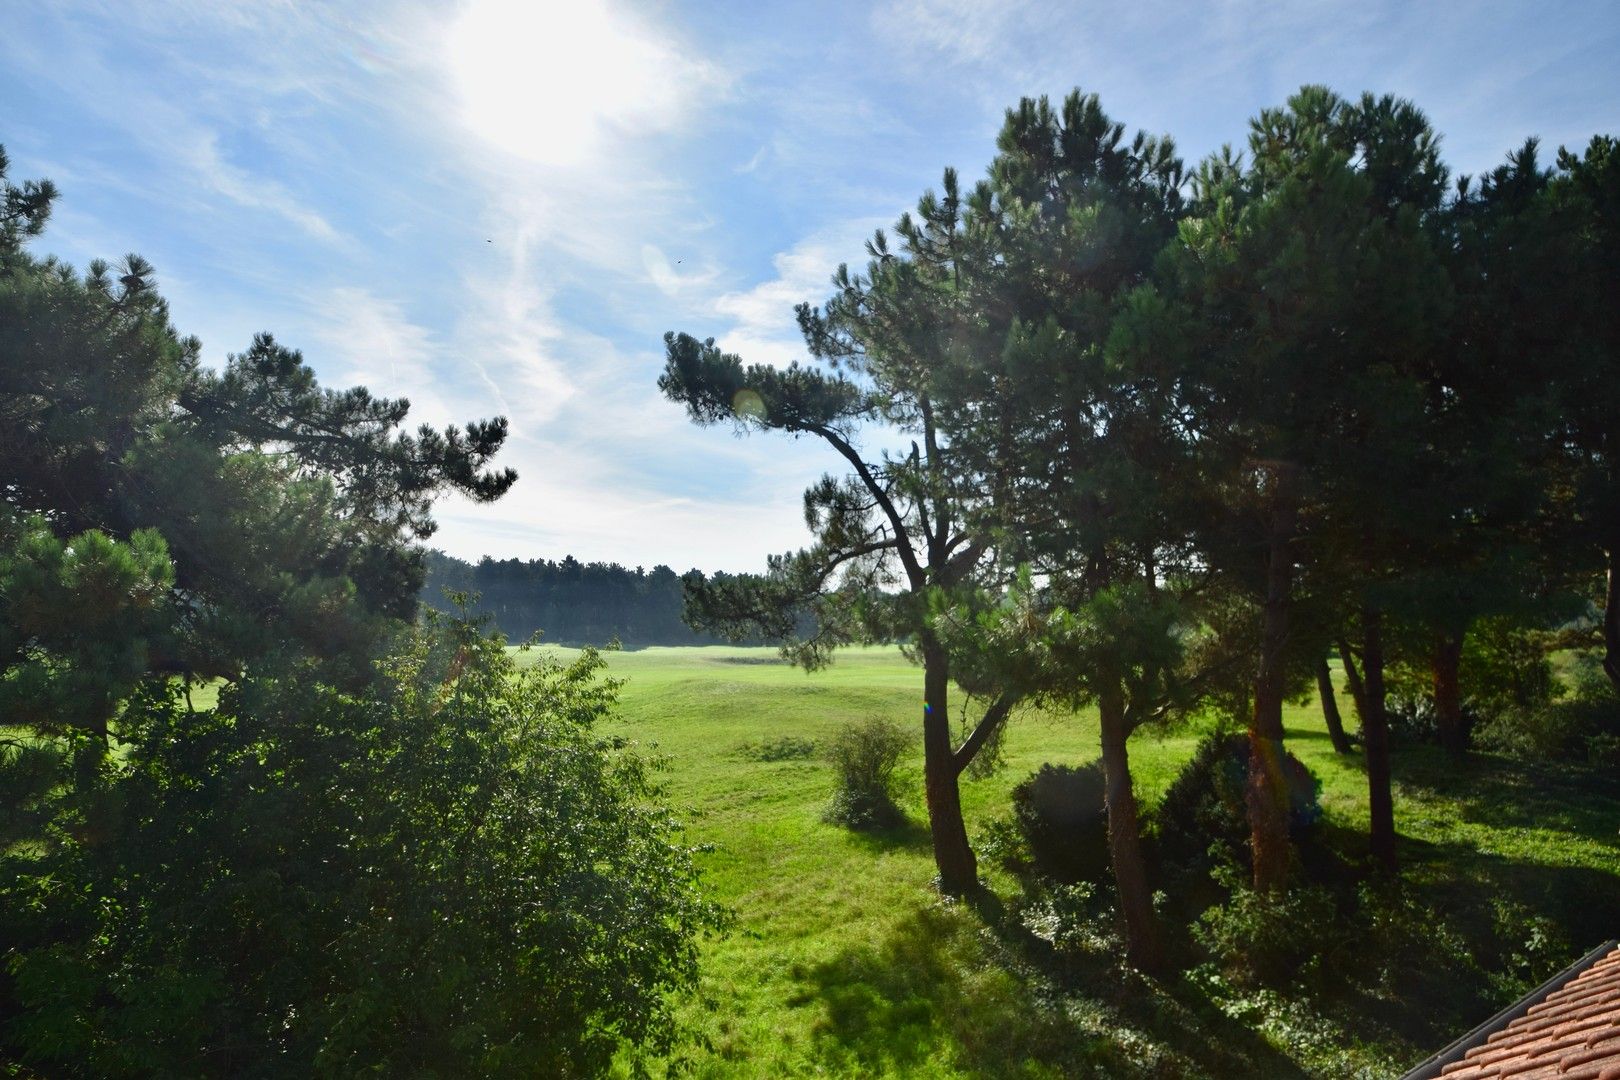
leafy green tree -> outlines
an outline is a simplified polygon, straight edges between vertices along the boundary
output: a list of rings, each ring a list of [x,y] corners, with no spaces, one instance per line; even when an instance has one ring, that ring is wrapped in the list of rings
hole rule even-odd
[[[474,564],[431,550],[427,554],[427,578],[420,597],[424,604],[449,612],[444,590],[473,594],[472,610],[490,615],[495,626],[513,640],[525,640],[540,631],[550,643],[571,645],[602,644],[616,638],[625,646],[715,644],[721,639],[693,631],[683,620],[683,578],[667,566],[627,568],[616,563],[584,562],[569,556],[561,560],[485,558]],[[706,575],[694,570],[688,574],[705,581]]]
[[[1510,619],[1530,626],[1571,618],[1569,530],[1559,523],[1570,513],[1559,474],[1557,382],[1525,357],[1567,355],[1568,301],[1554,295],[1564,248],[1545,196],[1548,177],[1538,164],[1534,139],[1476,182],[1460,177],[1452,197],[1426,220],[1436,235],[1454,298],[1433,363],[1424,376],[1424,427],[1431,475],[1407,510],[1408,531],[1423,537],[1409,558],[1399,600],[1393,607],[1396,656],[1428,673],[1438,740],[1454,755],[1466,751],[1469,733],[1462,703],[1474,692],[1462,679],[1468,636],[1481,619]]]
[[[667,1050],[675,1033],[667,993],[694,981],[698,935],[720,924],[642,760],[596,729],[615,701],[596,656],[519,671],[499,640],[462,623],[413,625],[432,498],[446,489],[493,500],[514,482],[511,472],[487,467],[506,434],[503,420],[404,434],[405,402],[322,389],[298,356],[264,335],[217,373],[199,366],[197,342],[177,336],[143,262],[130,256],[117,276],[97,262],[84,276],[22,248],[43,226],[54,192],[41,183],[5,187],[0,232],[0,702],[9,726],[0,745],[0,1056],[42,1076],[595,1075],[628,1043]],[[217,709],[191,708],[193,677],[227,675]]]
[[[543,658],[521,669],[496,638],[469,624],[433,620],[402,635],[363,697],[323,684],[308,660],[258,666],[206,712],[189,709],[173,683],[148,681],[126,700],[123,720],[131,750],[93,805],[59,790],[49,828],[33,850],[0,857],[1,944],[11,977],[0,988],[1,1039],[14,1058],[45,1075],[149,1076],[470,1075],[600,1075],[626,1041],[665,1051],[676,1033],[667,992],[694,983],[699,935],[722,924],[718,911],[700,897],[690,850],[681,846],[643,760],[597,728],[614,706],[616,688],[593,651],[566,665]]]
[[[805,519],[816,538],[812,547],[770,558],[763,575],[717,575],[705,582],[689,579],[688,618],[694,628],[736,639],[753,633],[783,644],[784,653],[809,670],[825,665],[837,647],[855,642],[906,641],[923,667],[924,784],[940,889],[954,895],[978,889],[977,867],[961,812],[958,777],[1011,709],[1011,697],[997,697],[973,734],[953,747],[948,709],[951,657],[931,625],[944,597],[971,592],[986,546],[965,529],[959,476],[953,471],[948,447],[940,440],[927,388],[875,342],[870,354],[862,335],[865,305],[883,306],[897,260],[883,252],[880,233],[867,283],[839,269],[840,294],[827,314],[802,306],[799,315],[813,350],[866,376],[864,385],[835,371],[748,365],[707,341],[676,333],[666,334],[667,363],[659,387],[699,424],[731,423],[738,429],[814,435],[843,458],[851,473],[841,479],[828,475],[805,492]],[[856,444],[861,424],[894,425],[920,436],[909,454],[865,455]],[[925,320],[908,313],[922,332],[933,333]]]

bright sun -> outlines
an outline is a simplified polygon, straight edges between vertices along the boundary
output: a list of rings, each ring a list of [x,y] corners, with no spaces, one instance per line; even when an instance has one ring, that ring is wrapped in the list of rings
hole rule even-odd
[[[450,63],[467,128],[500,148],[530,160],[553,165],[577,164],[591,157],[605,135],[661,130],[674,124],[680,111],[683,84],[679,56],[652,36],[648,28],[628,13],[593,0],[566,3],[513,0],[473,0],[454,26],[448,41]]]

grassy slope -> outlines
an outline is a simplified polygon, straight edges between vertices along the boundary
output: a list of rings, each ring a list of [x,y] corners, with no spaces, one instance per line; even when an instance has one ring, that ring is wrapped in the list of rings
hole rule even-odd
[[[760,745],[787,736],[818,740],[846,721],[877,713],[913,722],[919,712],[920,674],[891,649],[849,650],[828,670],[810,676],[776,662],[770,649],[651,648],[610,655],[611,672],[624,679],[621,732],[668,759],[667,796],[683,813],[693,840],[715,845],[703,858],[709,889],[739,915],[735,932],[707,947],[701,991],[681,1008],[701,1037],[680,1056],[700,1076],[888,1075],[1070,1075],[1093,1068],[1104,1074],[1182,1075],[1198,1065],[1216,1075],[1301,1075],[1302,1067],[1378,1073],[1416,1048],[1383,1030],[1382,1057],[1328,1035],[1324,1047],[1302,1051],[1298,1032],[1264,1038],[1209,1006],[1189,981],[1157,988],[1107,966],[1080,973],[1060,991],[1007,950],[972,912],[940,906],[929,887],[932,870],[918,783],[911,784],[912,829],[879,840],[820,822],[831,781],[827,768],[814,756],[761,761]],[[1409,875],[1442,899],[1486,889],[1559,914],[1575,950],[1614,933],[1620,916],[1620,785],[1587,774],[1530,771],[1498,759],[1476,757],[1461,776],[1435,753],[1415,748],[1397,756],[1397,822]],[[1005,810],[1010,787],[1044,762],[1081,762],[1097,756],[1095,718],[1027,715],[1016,718],[1006,745],[1007,768],[992,778],[963,784],[970,834]],[[1365,825],[1365,779],[1358,761],[1333,755],[1314,702],[1290,708],[1286,720],[1291,747],[1323,781],[1330,826],[1352,851]],[[1156,800],[1197,742],[1197,730],[1138,735],[1131,744],[1133,770],[1141,796]]]

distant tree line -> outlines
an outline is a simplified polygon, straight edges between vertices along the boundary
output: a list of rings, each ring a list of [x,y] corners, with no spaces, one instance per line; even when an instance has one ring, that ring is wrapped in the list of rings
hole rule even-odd
[[[426,554],[426,583],[421,594],[424,604],[445,612],[454,609],[450,594],[461,593],[471,598],[470,610],[488,617],[511,641],[525,641],[537,633],[545,643],[568,645],[602,645],[614,640],[625,646],[718,644],[729,639],[693,628],[683,619],[685,583],[699,588],[711,580],[695,568],[680,576],[667,566],[627,568],[617,563],[582,562],[569,555],[560,560],[481,559],[476,565],[435,550]],[[740,638],[743,643],[758,644],[764,641],[757,633]]]

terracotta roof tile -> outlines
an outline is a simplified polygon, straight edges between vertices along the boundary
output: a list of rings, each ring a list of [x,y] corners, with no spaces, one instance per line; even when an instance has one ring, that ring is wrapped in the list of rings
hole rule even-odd
[[[1620,1080],[1620,946],[1612,942],[1578,962],[1514,1006],[1408,1074],[1406,1080],[1440,1076],[1448,1080]]]

